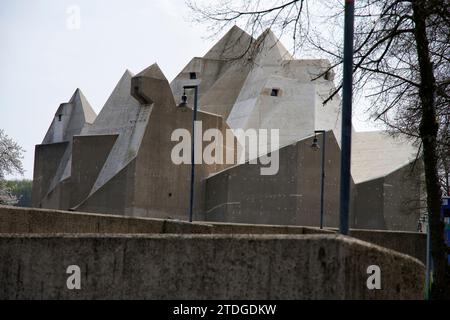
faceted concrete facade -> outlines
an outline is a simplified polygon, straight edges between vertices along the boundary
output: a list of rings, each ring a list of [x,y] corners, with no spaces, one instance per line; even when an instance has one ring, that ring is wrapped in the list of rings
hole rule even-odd
[[[171,159],[172,148],[179,142],[170,141],[173,131],[182,128],[192,132],[192,109],[187,107],[184,112],[175,106],[183,91],[183,85],[199,85],[199,107],[198,120],[202,121],[202,130],[217,129],[225,136],[226,129],[278,129],[280,134],[280,168],[275,176],[262,176],[258,164],[196,164],[194,219],[231,222],[285,224],[317,226],[319,222],[320,196],[320,153],[310,148],[315,130],[326,130],[325,225],[337,227],[340,155],[340,96],[323,105],[324,101],[335,88],[329,62],[325,60],[298,60],[293,58],[269,29],[256,39],[234,26],[205,56],[193,58],[170,85],[156,63],[135,76],[126,70],[97,118],[79,89],[69,103],[61,105],[42,144],[36,147],[33,195],[33,205],[37,207],[148,217],[186,219],[189,206],[190,164],[175,165]],[[418,202],[421,196],[421,167],[419,161],[413,165],[417,151],[408,141],[379,132],[353,132],[351,227],[402,230],[415,230],[420,212]],[[222,142],[216,140],[217,148],[230,152]],[[188,100],[192,105],[193,91],[188,90]],[[259,145],[271,142],[258,141]]]
[[[171,85],[175,96],[181,96],[183,84],[200,85],[200,109],[221,115],[232,129],[280,129],[280,146],[289,145],[309,136],[316,130],[332,130],[340,142],[340,98],[337,97],[323,107],[323,102],[334,88],[333,72],[326,72],[330,66],[328,60],[295,60],[269,29],[255,40],[237,27],[233,27],[203,58],[194,58],[174,80]],[[195,74],[195,79],[190,79],[190,76]],[[226,52],[219,54],[221,48]]]
[[[74,144],[70,154],[73,163],[69,182],[59,186],[64,195],[64,199],[49,204],[39,197],[37,191],[33,195],[34,206],[39,207],[67,209],[73,210],[142,216],[163,217],[184,218],[188,209],[189,199],[190,165],[177,166],[171,162],[171,150],[176,143],[171,141],[171,134],[175,129],[182,128],[191,131],[192,112],[190,109],[184,112],[177,109],[169,84],[156,64],[134,76],[126,71],[95,121],[81,134],[68,137],[63,146]],[[51,149],[41,151],[42,146],[37,146],[35,177],[52,175],[46,164],[47,157],[53,160],[61,147],[57,144]],[[203,207],[203,198],[204,178],[212,172],[222,170],[224,166],[206,165],[197,169],[196,187],[198,196],[195,202],[195,207]],[[221,117],[199,111],[198,118],[202,121],[204,129],[215,128],[224,131],[226,126]],[[44,189],[44,185],[36,178],[34,190]]]

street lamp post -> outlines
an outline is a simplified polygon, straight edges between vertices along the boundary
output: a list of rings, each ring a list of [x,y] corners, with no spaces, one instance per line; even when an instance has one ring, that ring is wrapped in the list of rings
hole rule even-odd
[[[315,131],[315,135],[313,145],[312,143],[311,147],[313,150],[317,150],[321,149],[322,153],[321,168],[321,185],[320,206],[320,229],[323,229],[324,223],[324,192],[325,170],[325,165],[326,143],[326,131],[324,130],[317,130],[319,131]],[[322,134],[322,148],[320,147],[318,143],[317,134]]]
[[[183,86],[184,91],[181,102],[178,107],[187,108],[187,101],[186,90],[194,90],[194,104],[193,115],[192,128],[191,151],[191,172],[190,191],[190,195],[189,218],[189,222],[193,222],[193,216],[194,194],[195,172],[195,125],[197,119],[198,101],[198,85],[194,85],[190,86]]]
[[[345,0],[344,45],[343,78],[342,122],[341,162],[340,175],[340,217],[339,230],[341,235],[348,235],[349,231],[350,190],[351,172],[351,163],[352,107],[353,66],[354,23],[354,0]]]

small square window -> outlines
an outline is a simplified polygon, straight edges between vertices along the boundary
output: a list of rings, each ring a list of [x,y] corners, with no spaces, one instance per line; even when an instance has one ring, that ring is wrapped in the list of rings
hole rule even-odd
[[[192,80],[197,79],[197,75],[196,72],[190,72],[190,79]]]
[[[276,88],[272,89],[271,94],[271,96],[276,97],[279,95],[279,89],[274,89]]]

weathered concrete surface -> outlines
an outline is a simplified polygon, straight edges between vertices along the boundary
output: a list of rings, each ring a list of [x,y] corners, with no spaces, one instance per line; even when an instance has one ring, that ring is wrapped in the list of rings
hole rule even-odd
[[[250,70],[247,59],[247,52],[249,47],[254,40],[250,35],[235,25],[208,52],[205,56],[193,58],[174,79],[171,83],[171,88],[176,100],[180,99],[183,92],[183,86],[190,85],[198,85],[199,89],[199,109],[223,116],[226,120],[247,77]],[[193,91],[186,92],[190,102],[193,101]],[[195,79],[191,78],[191,74],[195,74]]]
[[[32,205],[35,207],[41,207],[52,208],[51,204],[47,202],[42,204],[41,200],[47,196],[52,182],[64,155],[69,147],[69,142],[62,142],[58,143],[37,145],[35,148],[33,185],[32,190]],[[58,199],[57,208],[59,207],[59,202],[66,202],[62,199]]]
[[[0,234],[12,233],[19,234],[31,233],[40,234],[63,233],[76,233],[80,234],[93,233],[103,234],[106,233],[114,234],[121,233],[125,234],[168,233],[198,233],[207,234],[212,232],[212,226],[201,224],[190,224],[186,222],[170,220],[139,218],[133,218],[101,214],[87,214],[53,210],[20,208],[12,207],[0,206]]]
[[[192,109],[182,111],[176,107],[186,85],[198,85],[199,107],[198,120],[203,123],[202,134],[213,128],[221,132],[214,139],[218,150],[233,152],[220,141],[227,129],[278,129],[282,158],[282,172],[275,176],[261,176],[260,167],[244,165],[222,172],[233,164],[197,163],[194,187],[194,218],[198,220],[319,226],[320,168],[320,152],[312,153],[309,145],[316,130],[327,130],[329,138],[327,144],[325,194],[325,222],[328,227],[337,225],[340,148],[341,101],[338,95],[324,105],[325,99],[335,90],[334,75],[326,59],[295,59],[269,29],[256,39],[235,26],[204,56],[192,59],[170,85],[156,63],[134,76],[129,70],[125,72],[97,117],[81,92],[77,90],[70,101],[60,105],[42,145],[36,146],[33,192],[33,205],[38,207],[167,219],[183,219],[189,208],[190,169],[188,150],[182,150],[188,160],[175,164],[171,156],[179,141],[172,134],[177,129],[185,129],[192,134]],[[352,186],[352,227],[415,231],[420,210],[417,204],[422,195],[421,186],[416,179],[423,170],[417,169],[413,176],[405,175],[416,155],[416,148],[403,138],[396,139],[381,132],[355,132],[353,141],[352,176],[358,187]],[[258,145],[275,147],[272,140],[258,139]],[[189,104],[193,101],[193,90],[188,90]],[[197,152],[196,159],[200,160],[202,155]],[[203,148],[211,143],[203,141]]]
[[[380,231],[381,230],[364,230],[352,229],[350,232],[350,236],[355,238],[381,246],[390,249],[409,255],[416,258],[426,264],[426,234],[422,233],[412,232]]]
[[[261,234],[281,234],[285,235],[308,234],[334,234],[334,231],[317,228],[309,227],[292,226],[274,225],[241,224],[233,223],[221,223],[203,222],[212,227],[212,233],[217,234],[254,234],[252,235]]]
[[[0,234],[37,233],[45,234],[58,233],[67,233],[132,234],[188,233],[201,234],[281,234],[286,235],[307,234],[336,233],[335,229],[320,230],[319,228],[299,226],[247,224],[208,222],[199,222],[190,224],[183,221],[142,218],[135,218],[102,214],[96,214],[40,209],[0,206]],[[349,231],[352,237],[407,254],[425,262],[426,235],[421,233],[381,231],[375,230],[357,230],[353,229]]]
[[[354,239],[331,235],[266,236],[186,235],[115,235],[0,235],[0,299],[423,299],[424,266],[416,259]],[[67,276],[66,270],[69,265],[78,265],[81,269],[81,290],[70,291],[66,287]],[[381,290],[368,290],[366,283],[368,277],[366,268],[371,265],[378,265],[381,269]]]
[[[416,164],[412,163],[407,165],[387,175],[371,180],[356,184],[355,189],[354,206],[355,214],[352,227],[362,229],[393,230],[416,231],[421,211],[421,190],[423,190],[422,164],[419,160]]]
[[[189,209],[191,169],[190,163],[175,165],[172,158],[172,150],[180,141],[171,141],[172,135],[176,129],[184,129],[192,134],[192,109],[182,110],[176,107],[169,84],[158,67],[154,65],[133,78],[133,87],[137,87],[137,94],[153,101],[153,110],[137,156],[133,177],[133,184],[134,192],[131,206],[125,211],[125,215],[145,217],[184,219]],[[196,166],[195,176],[194,211],[194,219],[202,219],[205,199],[205,178],[211,174],[219,171],[229,166],[224,164],[208,164],[204,163]],[[217,129],[225,137],[225,131],[228,127],[221,117],[203,112],[198,112],[197,119],[202,122],[202,130]],[[225,155],[227,148],[221,141],[217,141],[217,148],[222,150]],[[201,159],[201,155],[197,151],[195,159]],[[117,184],[115,188],[121,190],[121,185]],[[209,143],[203,142],[203,149]],[[197,143],[197,147],[201,144]]]
[[[95,113],[80,89],[77,89],[69,101],[60,105],[41,145],[36,146],[33,186],[33,205],[38,207],[55,208],[69,206],[70,188],[70,184],[68,183],[71,173],[72,138],[76,135],[81,134],[89,129],[96,117]]]
[[[318,228],[295,226],[262,225],[215,223],[203,222],[189,223],[177,220],[166,220],[150,218],[136,218],[111,215],[62,211],[54,210],[0,206],[0,234],[23,234],[32,233],[36,234],[67,233],[73,234],[78,233],[84,234],[88,233],[109,234],[148,234],[173,233],[178,234],[182,233],[207,234],[283,234],[287,235],[302,234],[335,233],[329,230],[322,230]]]
[[[279,149],[279,170],[277,174],[272,176],[264,176],[260,174],[261,164],[256,165],[248,163],[232,167],[209,177],[206,182],[206,200],[205,221],[236,223],[309,226],[320,226],[320,198],[321,152],[316,152],[311,149],[314,137],[312,136],[296,143]],[[340,153],[339,146],[333,133],[329,131],[326,136],[327,159],[325,165],[326,175],[325,179],[324,216],[324,225],[330,227],[338,227],[339,189],[340,177],[339,173]],[[351,212],[351,221],[353,221],[353,212]]]

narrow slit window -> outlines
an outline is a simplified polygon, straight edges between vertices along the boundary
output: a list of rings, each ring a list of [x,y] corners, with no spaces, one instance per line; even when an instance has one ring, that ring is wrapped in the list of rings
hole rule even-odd
[[[271,96],[276,97],[280,96],[279,95],[279,89],[274,88],[273,90],[272,88],[271,95]]]
[[[59,122],[62,121],[62,114],[59,114],[58,116],[58,120]]]
[[[192,80],[197,79],[197,75],[196,72],[190,72],[190,79]]]

